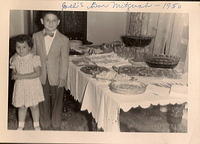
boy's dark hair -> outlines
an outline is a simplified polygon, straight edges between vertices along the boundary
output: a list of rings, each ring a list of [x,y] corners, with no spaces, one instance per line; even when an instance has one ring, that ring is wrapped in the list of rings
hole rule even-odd
[[[60,12],[58,11],[41,11],[41,16],[42,20],[47,14],[52,14],[56,15],[59,20],[60,18]]]
[[[33,43],[32,38],[28,35],[22,34],[15,37],[15,46],[16,48],[16,44],[17,42],[22,43],[27,42],[28,45],[31,49],[33,47]]]

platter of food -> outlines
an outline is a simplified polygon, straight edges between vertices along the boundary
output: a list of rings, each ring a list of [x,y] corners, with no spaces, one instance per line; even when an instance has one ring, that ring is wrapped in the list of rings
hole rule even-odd
[[[145,92],[146,86],[144,83],[137,81],[113,81],[115,82],[111,82],[109,85],[110,90],[113,92],[121,94],[134,95],[140,94]]]
[[[117,70],[118,73],[121,74],[125,74],[129,76],[136,76],[153,77],[163,77],[176,79],[180,78],[180,74],[175,71],[177,70],[169,69],[158,68],[144,67],[136,67],[129,65],[123,65],[125,66],[121,66],[117,68],[115,68],[115,72]]]
[[[86,65],[88,66],[83,66],[80,70],[83,72],[87,74],[94,75],[98,74],[104,71],[107,71],[108,73],[109,69],[108,68],[102,67],[95,65]]]
[[[89,59],[98,65],[107,67],[111,67],[113,65],[117,65],[123,63],[128,63],[127,61],[121,58],[114,53],[113,52],[111,53],[101,54],[97,55],[93,55],[88,57]]]

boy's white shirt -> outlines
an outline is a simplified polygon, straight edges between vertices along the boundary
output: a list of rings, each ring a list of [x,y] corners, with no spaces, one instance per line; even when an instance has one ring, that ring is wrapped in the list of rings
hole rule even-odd
[[[53,40],[55,37],[57,30],[56,30],[52,33],[54,34],[53,37],[51,37],[48,35],[47,34],[44,38],[46,51],[47,55],[48,55],[50,48],[52,44]]]

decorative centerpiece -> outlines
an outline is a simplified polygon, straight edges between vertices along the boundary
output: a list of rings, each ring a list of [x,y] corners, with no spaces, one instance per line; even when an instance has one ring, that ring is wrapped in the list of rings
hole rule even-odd
[[[135,62],[144,61],[144,57],[143,59],[145,52],[145,47],[149,45],[150,44],[152,40],[152,36],[145,36],[141,35],[137,36],[130,36],[126,35],[128,36],[121,36],[121,38],[126,47],[126,48],[130,49],[127,52],[127,58],[132,58]]]

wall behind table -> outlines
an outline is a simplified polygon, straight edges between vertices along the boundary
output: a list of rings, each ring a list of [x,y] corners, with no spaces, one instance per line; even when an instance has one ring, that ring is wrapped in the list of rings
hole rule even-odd
[[[111,42],[115,40],[119,40],[121,39],[120,37],[125,34],[126,30],[126,27],[127,13],[109,12],[88,12],[87,27],[87,39],[95,44],[101,44],[107,42]]]

